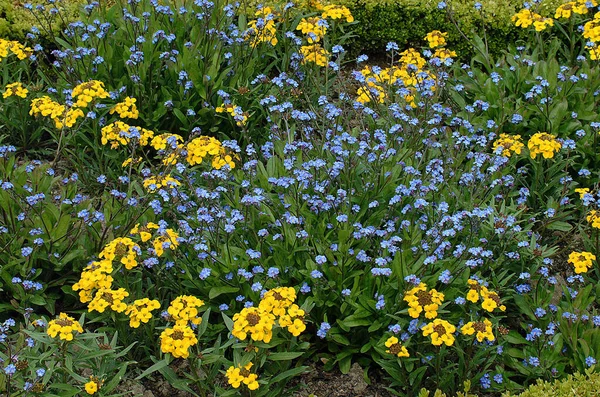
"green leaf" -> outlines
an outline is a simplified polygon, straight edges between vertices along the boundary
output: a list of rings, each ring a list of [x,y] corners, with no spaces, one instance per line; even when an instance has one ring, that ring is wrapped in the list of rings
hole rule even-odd
[[[289,379],[293,377],[301,374],[307,372],[308,367],[304,366],[300,367],[297,367],[286,371],[274,377],[269,381],[273,383],[278,382],[282,380]]]
[[[239,287],[224,286],[216,287],[217,286],[210,288],[209,295],[209,299],[211,300],[217,297],[222,294],[231,293],[236,293],[240,291]]]
[[[272,361],[285,361],[292,360],[299,357],[303,355],[303,352],[280,352],[278,353],[273,353],[269,355],[268,354],[268,359]]]
[[[168,366],[169,364],[168,359],[165,357],[164,359],[157,362],[153,365],[144,371],[137,377],[136,376],[135,380],[139,380],[145,377],[154,372],[159,371],[163,368]]]

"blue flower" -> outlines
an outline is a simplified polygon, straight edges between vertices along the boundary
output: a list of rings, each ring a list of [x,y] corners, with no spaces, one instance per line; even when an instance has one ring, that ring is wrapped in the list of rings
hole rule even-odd
[[[317,332],[317,336],[322,339],[323,339],[326,337],[328,332],[331,328],[330,324],[327,322],[322,322],[318,331]]]
[[[590,356],[587,356],[585,360],[585,364],[589,367],[590,367],[596,364],[596,359]]]

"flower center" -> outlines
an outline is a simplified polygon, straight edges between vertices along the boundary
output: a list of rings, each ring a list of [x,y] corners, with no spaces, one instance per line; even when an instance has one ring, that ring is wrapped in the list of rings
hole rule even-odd
[[[247,315],[246,318],[250,326],[254,326],[258,324],[260,321],[260,317],[259,315],[254,313],[251,313]]]
[[[431,304],[432,302],[431,294],[429,292],[425,291],[420,291],[416,294],[418,301],[419,305],[423,306]]]
[[[439,335],[437,336],[441,336],[446,334],[446,330],[444,326],[441,324],[439,324],[433,327],[435,333],[436,332]]]

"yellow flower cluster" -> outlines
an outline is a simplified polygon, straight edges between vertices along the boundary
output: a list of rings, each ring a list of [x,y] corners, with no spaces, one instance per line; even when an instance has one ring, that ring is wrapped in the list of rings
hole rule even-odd
[[[171,328],[167,328],[160,334],[161,346],[161,351],[164,353],[170,353],[176,358],[189,358],[189,348],[197,344],[198,341],[193,330],[189,326],[181,324],[176,324]]]
[[[308,43],[314,43],[318,42],[325,36],[327,29],[327,25],[325,20],[318,17],[312,17],[308,18],[302,18],[302,19],[295,30],[300,30],[303,34],[307,35],[307,39]]]
[[[275,317],[273,314],[256,307],[251,307],[245,308],[239,313],[236,313],[233,318],[234,324],[233,330],[231,331],[232,335],[242,341],[246,339],[248,335],[255,341],[262,341],[266,343],[270,342],[272,338],[272,329],[275,323]]]
[[[442,61],[444,61],[449,58],[453,58],[457,56],[456,52],[455,51],[444,48],[439,48],[437,49],[436,49],[432,56],[434,58],[438,58]]]
[[[303,63],[307,63],[310,62],[314,63],[318,66],[324,67],[327,63],[329,54],[320,44],[314,44],[310,45],[305,45],[300,48],[300,52],[303,56]]]
[[[95,261],[88,265],[83,271],[78,282],[73,285],[72,289],[75,291],[79,291],[79,298],[82,303],[86,303],[91,301],[93,297],[92,292],[95,289],[108,289],[112,286],[113,278],[111,274],[113,271],[112,261],[108,260],[102,260],[100,261]]]
[[[407,302],[409,306],[408,313],[412,318],[418,318],[423,311],[425,312],[425,317],[429,319],[433,319],[437,317],[437,312],[444,299],[444,294],[439,292],[434,289],[427,291],[427,287],[425,283],[421,283],[406,293],[403,300]]]
[[[396,336],[390,336],[385,343],[385,346],[389,349],[386,352],[394,355],[400,358],[403,357],[408,357],[410,356],[405,346],[402,346],[399,342],[398,338],[394,337]]]
[[[455,339],[453,334],[456,330],[456,327],[445,320],[435,319],[422,328],[423,334],[424,337],[431,336],[431,343],[436,346],[439,346],[443,343],[450,347],[454,343]]]
[[[562,147],[561,143],[557,141],[554,135],[543,132],[535,133],[528,141],[528,146],[530,153],[531,158],[534,159],[540,153],[544,158],[549,159],[553,157]]]
[[[215,109],[217,113],[228,113],[236,122],[236,126],[240,127],[244,126],[247,122],[249,116],[248,112],[244,112],[240,107],[232,104],[225,104],[220,106]]]
[[[554,26],[554,20],[551,18],[542,17],[540,14],[535,13],[528,9],[521,9],[517,14],[513,15],[512,20],[517,27],[527,28],[533,25],[536,31],[540,32],[544,30],[548,27]]]
[[[588,222],[594,228],[600,229],[600,214],[595,210],[591,210],[588,214],[586,218]]]
[[[570,18],[573,13],[582,15],[587,14],[588,10],[585,3],[589,0],[580,0],[578,1],[571,1],[561,5],[557,8],[555,14],[554,19],[565,18]]]
[[[55,122],[55,128],[63,128],[63,126],[72,127],[75,122],[77,117],[83,116],[83,112],[79,109],[71,109],[67,111],[65,106],[58,103],[47,96],[44,96],[40,98],[36,98],[32,100],[29,114],[35,116],[40,115],[44,117],[48,117]]]
[[[137,224],[130,230],[130,234],[133,235],[139,234],[140,238],[142,242],[146,242],[152,238],[152,230],[160,229],[158,224],[152,222],[148,222],[145,226],[141,226]]]
[[[88,310],[102,313],[108,308],[119,313],[124,312],[129,318],[131,327],[138,328],[141,323],[147,323],[152,317],[151,312],[160,307],[160,302],[146,298],[138,299],[129,305],[124,301],[130,294],[124,288],[112,289],[113,278],[112,274],[114,270],[113,263],[121,263],[128,271],[138,266],[138,257],[142,252],[140,246],[127,236],[113,240],[107,244],[99,254],[99,260],[91,263],[84,269],[78,282],[73,285],[73,291],[79,291],[79,298],[82,303],[89,303]],[[167,229],[154,238],[151,242],[157,256],[161,256],[166,248],[174,249],[179,245],[177,233],[171,229]],[[153,236],[153,231],[159,229],[159,225],[151,222],[141,226],[137,224],[129,233],[133,236],[139,235],[140,240],[145,243],[151,240]],[[178,304],[176,299],[174,308],[169,309],[178,313]],[[186,314],[185,314],[172,316],[177,320]],[[196,325],[199,321],[193,320]]]
[[[9,56],[9,52],[15,55],[19,60],[23,60],[27,58],[32,55],[33,51],[30,47],[27,47],[17,41],[13,41],[7,40],[0,38],[0,61],[5,58]]]
[[[187,325],[190,323],[197,325],[201,324],[202,319],[199,315],[198,308],[204,306],[204,301],[190,295],[182,295],[172,301],[167,311],[172,320],[178,325]]]
[[[150,192],[154,192],[162,188],[162,187],[166,187],[173,188],[182,184],[179,181],[169,175],[161,176],[162,175],[151,176],[143,180],[143,186]]]
[[[269,43],[273,46],[277,45],[278,41],[276,36],[275,15],[273,11],[270,7],[264,7],[255,13],[255,17],[262,19],[262,24],[258,23],[258,19],[252,20],[248,23],[249,30],[247,32],[245,36],[245,40],[250,40],[250,44],[253,48],[263,42]]]
[[[510,135],[502,133],[498,139],[493,143],[493,152],[497,153],[498,148],[503,148],[501,154],[506,157],[510,157],[512,153],[520,155],[524,146],[521,140],[521,135]]]
[[[136,105],[137,100],[128,96],[122,102],[118,103],[113,107],[111,108],[110,113],[111,115],[116,112],[120,118],[128,118],[137,119],[139,115],[139,112]]]
[[[71,317],[64,313],[60,313],[59,318],[52,320],[48,323],[47,333],[50,337],[55,338],[59,336],[60,340],[64,340],[69,341],[73,340],[74,333],[82,333],[83,329],[80,323],[76,321]]]
[[[482,301],[482,308],[489,312],[493,312],[495,308],[499,308],[502,312],[506,310],[506,306],[502,304],[498,294],[496,292],[488,290],[488,288],[481,284],[476,280],[469,279],[467,282],[470,288],[466,299],[473,303],[477,303],[481,297]]]
[[[430,48],[442,47],[446,45],[446,38],[449,34],[446,32],[442,32],[438,30],[433,30],[435,31],[430,32],[425,36],[425,40],[427,40]]]
[[[233,366],[229,367],[226,372],[226,376],[229,384],[234,388],[239,388],[242,383],[246,385],[249,390],[255,390],[259,388],[259,384],[257,380],[258,375],[250,372],[250,369],[253,365],[252,361],[243,367],[239,366],[237,367]]]
[[[492,324],[487,318],[482,321],[471,321],[465,324],[461,329],[462,334],[469,336],[475,334],[476,338],[478,342],[482,342],[486,339],[491,342],[495,340],[492,330]]]
[[[306,330],[306,326],[304,322],[305,311],[301,309],[294,302],[296,299],[296,293],[293,287],[279,287],[268,291],[264,294],[259,305],[259,309],[276,316],[280,327],[285,327],[292,335],[297,337]]]
[[[129,125],[120,121],[116,121],[116,122],[109,124],[102,128],[101,133],[101,143],[104,145],[111,144],[111,149],[115,149],[120,145],[128,145],[133,138],[141,146],[145,146],[150,143],[154,136],[154,132],[147,129]]]
[[[182,295],[172,301],[167,311],[171,320],[175,322],[173,328],[166,328],[162,333],[160,337],[161,341],[161,349],[163,353],[170,353],[177,358],[189,358],[189,348],[198,343],[195,333],[189,325],[192,324],[199,325],[203,319],[199,315],[198,308],[203,306],[204,302],[194,296]]]
[[[121,264],[123,264],[127,270],[131,270],[138,265],[136,258],[141,251],[139,246],[129,238],[124,237],[122,238],[116,238],[106,245],[99,255],[100,258],[113,262],[115,260],[119,260]]]
[[[155,310],[160,308],[160,303],[156,300],[151,300],[148,298],[144,298],[135,300],[132,304],[127,307],[125,314],[129,316],[130,320],[129,326],[133,328],[138,328],[140,325],[140,323],[148,323],[152,316],[151,312]]]
[[[373,100],[379,103],[383,103],[386,97],[384,85],[394,85],[398,80],[402,81],[404,87],[408,88],[410,93],[403,98],[412,106],[415,107],[414,98],[415,87],[423,81],[422,73],[426,72],[429,78],[434,78],[431,74],[423,70],[426,60],[414,49],[411,48],[401,53],[399,63],[391,68],[379,69],[372,68],[367,66],[361,70],[361,74],[365,77],[366,84],[357,90],[357,101],[361,103],[368,103]]]
[[[73,89],[71,95],[75,102],[74,107],[84,108],[88,106],[88,105],[96,99],[104,99],[109,96],[108,92],[104,88],[104,83],[96,80],[92,80],[78,85]]]
[[[96,311],[103,313],[108,306],[114,311],[119,313],[123,312],[127,309],[127,305],[122,301],[130,295],[123,287],[116,290],[112,290],[107,288],[102,288],[97,291],[94,297],[87,307],[90,312]]]
[[[23,87],[22,83],[18,82],[16,82],[7,85],[3,94],[3,98],[5,99],[12,96],[17,96],[21,98],[26,98],[27,95],[29,91],[25,88]]]
[[[579,252],[573,251],[569,256],[568,263],[571,263],[575,269],[575,273],[579,274],[582,273],[586,273],[593,265],[592,261],[596,260],[596,256],[589,252]]]
[[[30,115],[37,116],[49,117],[54,121],[56,129],[61,129],[65,127],[69,128],[74,126],[78,118],[84,117],[85,115],[82,109],[86,107],[96,99],[103,99],[108,97],[108,93],[104,90],[104,85],[101,81],[92,80],[92,81],[80,84],[72,90],[71,95],[74,100],[74,104],[69,108],[53,100],[47,96],[33,99],[31,103]]]
[[[159,258],[164,254],[164,250],[167,245],[168,249],[175,250],[179,245],[179,240],[178,242],[179,235],[173,230],[169,228],[165,230],[164,234],[159,236],[152,242],[155,253]]]
[[[598,12],[594,15],[593,19],[585,23],[583,32],[583,36],[587,41],[593,44],[585,47],[590,51],[590,57],[592,60],[596,60],[600,59],[600,48],[597,43],[600,42],[600,12]]]
[[[323,10],[322,18],[329,18],[333,20],[341,19],[345,19],[348,24],[354,22],[354,18],[351,13],[351,12],[347,7],[338,5],[327,5],[318,9]]]
[[[580,195],[580,199],[583,199],[585,195],[586,194],[590,192],[590,189],[588,188],[578,188],[574,191]]]
[[[244,308],[240,313],[236,313],[233,318],[234,323],[232,335],[240,340],[244,340],[250,335],[251,339],[255,341],[261,341],[268,343],[272,340],[273,328],[277,321],[280,327],[285,328],[294,336],[299,336],[306,328],[304,321],[305,311],[299,308],[294,302],[296,298],[296,293],[294,289],[290,287],[279,287],[266,292],[257,307]]]
[[[235,168],[235,164],[231,155],[227,153],[226,149],[222,145],[220,141],[212,137],[202,136],[192,140],[186,145],[187,155],[186,161],[191,165],[201,164],[204,158],[209,155],[213,157],[211,163],[213,168],[220,169],[227,164],[231,169]]]
[[[152,138],[150,145],[156,150],[166,150],[168,145],[170,149],[169,141],[174,139],[178,146],[183,142],[183,137],[177,134],[166,133],[157,135]]]

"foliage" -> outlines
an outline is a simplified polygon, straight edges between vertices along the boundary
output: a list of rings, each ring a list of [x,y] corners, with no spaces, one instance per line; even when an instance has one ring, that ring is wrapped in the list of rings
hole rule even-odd
[[[56,64],[50,68],[37,49],[10,42],[5,55],[19,70],[4,69],[5,123],[26,137],[33,131],[53,140],[53,162],[22,162],[12,146],[2,146],[1,218],[5,249],[2,286],[24,314],[31,315],[30,304],[41,304],[52,313],[58,297],[73,296],[80,302],[62,301],[71,310],[87,310],[86,316],[129,348],[122,356],[144,366],[139,379],[159,373],[177,388],[196,395],[282,395],[290,378],[306,371],[306,364],[318,360],[345,373],[357,361],[366,371],[383,370],[391,393],[402,395],[420,389],[452,394],[519,392],[538,379],[551,380],[594,368],[600,351],[599,276],[600,224],[597,101],[599,86],[597,44],[600,40],[600,16],[594,16],[595,3],[571,4],[577,12],[548,17],[540,7],[516,9],[509,19],[524,39],[499,56],[492,55],[488,32],[470,36],[443,26],[419,33],[420,48],[404,49],[394,42],[386,43],[386,59],[373,64],[363,55],[348,64],[343,46],[354,17],[345,6],[312,4],[304,15],[287,7],[246,9],[200,1],[182,6],[140,1],[117,8],[88,6],[89,19],[71,24],[64,37],[56,39]],[[68,340],[83,329],[63,314],[47,326],[49,336]],[[52,283],[67,268],[77,279],[60,278],[56,296],[48,289],[32,295],[33,275]],[[459,30],[462,9],[453,3],[435,9]],[[469,64],[457,65],[456,34],[475,51]],[[75,167],[84,177],[55,177],[57,167]],[[474,6],[483,24],[489,18],[487,4]],[[33,64],[12,59],[34,51]],[[199,29],[210,33],[192,42]],[[105,45],[116,38],[123,47]],[[21,156],[34,153],[23,146]],[[45,259],[57,252],[59,260]]]
[[[120,349],[117,335],[110,339],[103,333],[78,333],[69,341],[51,337],[44,330],[47,323],[43,318],[33,319],[28,311],[24,323],[17,323],[11,317],[0,324],[0,357],[2,361],[2,371],[0,371],[0,393],[4,396],[10,397],[30,394],[50,396],[54,395],[67,396],[81,395],[81,391],[85,388],[88,394],[93,394],[99,389],[99,394],[103,396],[117,396],[115,390],[131,362],[121,360],[131,347]],[[79,322],[71,318],[65,321],[82,326],[84,319],[83,315]],[[95,384],[95,391],[91,393],[89,388]]]
[[[24,3],[7,0],[1,0],[0,5],[0,37],[22,40],[33,26],[39,25],[39,21],[29,10],[24,7]],[[55,15],[54,9],[60,10],[61,14],[68,21],[73,20],[79,13],[79,8],[84,2],[80,0],[63,0],[56,2],[50,3],[43,1],[35,0],[30,2],[32,6],[37,8],[39,17],[47,22],[52,21],[52,30],[47,32],[43,32],[43,36],[52,35],[60,31],[63,26],[63,21],[59,20]]]

